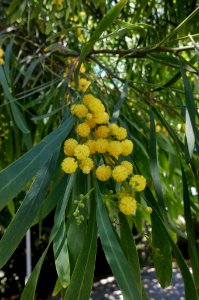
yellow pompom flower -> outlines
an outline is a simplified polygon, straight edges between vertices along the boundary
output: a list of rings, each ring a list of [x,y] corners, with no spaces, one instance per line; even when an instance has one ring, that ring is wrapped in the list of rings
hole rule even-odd
[[[83,173],[85,174],[89,174],[92,169],[93,169],[94,165],[94,163],[92,159],[88,157],[88,158],[85,159],[80,161],[79,166]]]
[[[108,153],[117,159],[118,159],[118,157],[122,152],[123,148],[121,143],[118,141],[112,141],[110,142],[109,143],[107,149]]]
[[[75,104],[71,106],[71,113],[77,117],[79,118],[83,118],[86,117],[86,116],[88,112],[88,111],[87,107],[83,104]]]
[[[95,154],[97,150],[96,149],[96,141],[94,140],[88,139],[90,140],[86,140],[88,141],[84,144],[87,145],[89,147],[90,153],[91,154]]]
[[[140,175],[133,175],[135,176],[131,177],[129,184],[136,190],[134,191],[138,191],[139,192],[144,190],[146,186],[146,180],[144,176]]]
[[[133,150],[133,144],[131,140],[125,139],[127,140],[125,140],[121,142],[122,148],[122,155],[127,156],[131,154]]]
[[[94,132],[94,136],[95,134],[96,138],[100,139],[98,138],[107,138],[109,134],[109,128],[107,126],[103,125],[99,126]]]
[[[107,112],[99,112],[101,113],[96,113],[94,116],[95,122],[98,124],[104,124],[108,123],[109,119],[109,116]]]
[[[119,127],[117,124],[114,123],[110,124],[109,123],[109,127],[108,125],[111,135],[115,135],[114,136],[117,134]]]
[[[74,156],[79,160],[83,160],[89,157],[90,153],[89,147],[85,145],[77,145],[75,148],[74,152]]]
[[[131,175],[133,171],[133,165],[128,161],[122,161],[121,164],[123,166],[127,169],[128,173],[128,175]]]
[[[118,166],[117,166],[113,169],[112,174],[112,176],[116,182],[122,182],[126,180],[129,174],[129,173],[126,167],[125,167],[121,165],[120,165]]]
[[[84,78],[80,78],[78,84],[78,91],[80,91],[85,92],[88,88],[90,85],[92,83]]]
[[[69,174],[71,174],[75,172],[78,167],[77,161],[73,158],[72,157],[68,157],[64,159],[61,165],[62,170],[66,173]]]
[[[96,125],[95,119],[94,118],[92,114],[90,113],[89,112],[86,116],[85,123],[86,121],[86,125],[87,123],[90,128],[94,128]]]
[[[89,103],[94,99],[96,99],[96,97],[95,97],[91,94],[87,94],[83,96],[83,100],[82,101],[84,105],[88,106]]]
[[[127,130],[125,128],[121,127],[119,127],[115,134],[116,139],[120,141],[125,139],[127,135]]]
[[[101,181],[106,181],[110,179],[111,175],[111,168],[109,166],[105,165],[103,165],[99,166],[96,170],[96,177]]]
[[[2,58],[0,58],[0,65],[4,64],[4,59]]]
[[[88,124],[86,123],[82,123],[80,124],[76,127],[76,131],[79,136],[82,137],[87,137],[90,133],[90,128]]]
[[[136,200],[133,197],[129,196],[124,196],[124,198],[123,196],[119,202],[119,209],[123,214],[127,215],[131,215],[135,214],[137,206]]]
[[[78,143],[75,139],[69,138],[71,139],[67,139],[64,143],[64,153],[68,156],[74,156],[74,151],[75,147],[79,144]]]
[[[100,99],[96,98],[94,98],[88,102],[87,106],[89,110],[93,113],[98,114],[105,112],[105,108],[103,104]]]
[[[107,149],[109,143],[108,140],[100,138],[101,139],[96,140],[95,143],[96,147],[96,151],[99,153],[104,153],[108,150]]]

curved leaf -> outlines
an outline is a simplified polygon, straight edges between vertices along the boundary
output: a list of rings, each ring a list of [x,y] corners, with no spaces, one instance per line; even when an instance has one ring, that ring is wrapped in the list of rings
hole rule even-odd
[[[49,243],[39,260],[33,271],[30,276],[28,281],[21,295],[20,300],[34,300],[35,298],[35,292],[37,283],[41,269],[42,266],[48,250],[51,243],[50,241]]]
[[[12,221],[5,232],[0,242],[0,268],[6,263],[17,247],[31,225],[34,219],[40,208],[41,204],[43,200],[49,184],[51,178],[54,172],[57,159],[57,155],[55,155],[40,171],[37,176],[30,189],[27,193],[20,207]]]
[[[55,260],[55,264],[58,276],[62,286],[65,288],[69,285],[70,279],[70,266],[69,259],[67,242],[66,235],[65,221],[63,220],[59,229],[59,230],[54,238],[53,243],[53,247]]]
[[[136,280],[137,276],[134,271],[130,268],[126,258],[116,236],[114,232],[109,219],[101,197],[101,193],[99,188],[97,184],[96,189],[97,212],[96,210],[97,217],[97,222],[98,230],[102,245],[108,262],[125,299],[137,300],[141,300],[142,298],[141,294],[142,290],[139,290],[138,283]]]
[[[94,268],[95,262],[97,243],[97,229],[96,222],[95,209],[94,202],[91,202],[91,214],[88,222],[88,226],[87,231],[82,249],[80,253],[72,275],[70,284],[67,290],[63,300],[68,300],[72,299],[79,300],[89,300],[93,281]]]
[[[73,122],[73,118],[71,117],[61,124],[60,127],[55,130],[43,139],[41,142],[26,153],[15,162],[0,172],[0,209],[2,209],[8,202],[10,200],[18,194],[25,185],[35,174],[49,159],[57,148],[63,141],[72,128]]]
[[[161,228],[161,231],[164,233],[164,237],[168,240],[171,246],[173,252],[176,258],[177,263],[180,269],[183,279],[185,287],[185,291],[186,299],[198,300],[197,292],[196,289],[192,276],[186,263],[180,251],[170,236],[166,227],[161,217],[161,213],[157,202],[154,197],[149,188],[146,188],[144,193],[146,198],[146,200],[153,210],[153,212],[151,216],[153,220],[157,227]]]

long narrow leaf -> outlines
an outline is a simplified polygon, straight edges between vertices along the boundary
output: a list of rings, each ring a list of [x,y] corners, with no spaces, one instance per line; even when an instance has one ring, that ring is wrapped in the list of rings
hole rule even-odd
[[[159,213],[160,212],[158,206],[157,202],[154,197],[149,188],[146,188],[144,193],[147,201],[149,205],[153,208],[153,212],[152,216],[155,220],[156,226],[158,226],[164,233],[165,238],[168,239],[169,242],[171,246],[178,265],[180,269],[184,282],[186,299],[198,300],[197,292],[196,289],[192,276],[186,263],[181,253],[168,232],[167,228],[164,223]]]
[[[17,247],[24,236],[26,232],[31,225],[35,217],[38,212],[41,205],[43,199],[48,188],[49,183],[54,171],[57,160],[57,155],[55,155],[40,171],[23,201],[16,215],[8,227],[0,242],[0,268],[6,263]]]
[[[16,100],[11,94],[8,84],[3,67],[0,64],[0,81],[2,85],[6,98],[10,101],[11,105],[11,109],[12,111],[13,117],[18,128],[25,134],[31,133],[28,127],[25,119],[16,101]]]
[[[188,244],[189,254],[190,255],[191,263],[193,271],[193,276],[196,284],[198,288],[199,286],[199,263],[196,245],[196,241],[195,236],[193,223],[192,219],[191,208],[191,204],[189,196],[188,186],[186,177],[185,172],[182,165],[181,166],[182,173],[183,187],[183,192],[184,210],[184,214],[186,222],[186,227]]]
[[[0,172],[0,209],[2,209],[8,202],[10,200],[18,194],[25,185],[35,174],[49,159],[57,148],[63,141],[72,128],[73,122],[73,118],[71,117],[63,122],[60,127],[55,130],[47,136],[37,145],[30,150],[15,162]]]
[[[135,243],[133,235],[128,223],[124,215],[122,214],[120,214],[120,227],[121,243],[123,250],[125,254],[130,267],[132,268],[132,270],[135,274],[136,279],[138,286],[139,289],[143,288],[142,287],[141,281],[140,268],[138,254]]]
[[[155,189],[157,196],[159,205],[162,211],[164,217],[165,216],[166,218],[166,213],[162,190],[160,182],[158,166],[157,154],[156,143],[156,137],[154,120],[153,113],[154,112],[150,111],[150,168],[152,177],[154,184]]]
[[[170,33],[158,44],[158,46],[163,45],[166,41],[170,39],[186,24],[199,12],[199,8],[198,7],[184,20]]]
[[[59,229],[59,230],[54,238],[53,243],[53,247],[55,260],[55,264],[58,276],[60,281],[63,288],[65,288],[69,285],[70,279],[70,267],[68,250],[67,243],[66,235],[65,220],[63,220]]]
[[[139,283],[138,284],[136,280],[137,276],[129,266],[126,258],[116,236],[114,232],[109,219],[101,197],[100,189],[97,184],[96,189],[97,213],[97,222],[98,230],[102,245],[108,262],[125,299],[137,300],[141,299],[141,291],[138,287]]]
[[[51,240],[40,258],[29,279],[21,295],[20,300],[34,300],[35,298],[35,293],[36,287],[38,280],[41,269],[42,266],[48,250],[51,243]]]
[[[165,233],[159,225],[158,226],[157,219],[154,217],[151,218],[152,224],[152,244],[153,260],[158,280],[162,288],[164,288],[170,285],[172,277],[172,262],[171,247],[169,242],[165,235]]]
[[[97,241],[97,230],[96,221],[94,200],[91,204],[91,214],[89,219],[88,224],[87,232],[85,237],[84,244],[80,253],[72,275],[71,282],[68,288],[64,297],[64,300],[74,299],[77,300],[89,300],[93,281],[94,268],[96,255]]]

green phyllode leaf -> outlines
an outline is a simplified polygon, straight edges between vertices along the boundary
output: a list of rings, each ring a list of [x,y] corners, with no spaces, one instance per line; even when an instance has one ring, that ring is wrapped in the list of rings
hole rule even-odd
[[[94,270],[96,254],[97,244],[97,231],[95,211],[95,205],[93,200],[91,203],[90,218],[89,216],[87,231],[85,236],[84,243],[73,272],[72,275],[70,284],[66,292],[63,300],[68,300],[72,299],[79,300],[89,300],[93,281]]]
[[[51,243],[51,240],[40,258],[33,271],[23,291],[21,295],[20,300],[34,300],[35,298],[35,293],[36,287],[38,280],[41,269],[42,266],[48,250]]]
[[[73,117],[68,118],[61,125],[47,136],[38,144],[22,156],[16,161],[0,172],[0,211],[7,204],[9,200],[13,199],[23,188],[26,184],[36,173],[51,157],[53,153],[53,148],[55,152],[57,148],[63,141],[67,135],[70,131],[73,125]]]
[[[0,268],[6,263],[17,247],[24,236],[25,236],[26,232],[30,227],[34,219],[38,212],[45,197],[45,194],[48,188],[49,184],[54,172],[57,160],[57,152],[48,163],[42,167],[29,190],[26,195],[21,205],[12,221],[5,232],[0,242]]]
[[[138,255],[134,239],[132,233],[132,232],[128,223],[127,220],[124,215],[120,213],[119,217],[120,219],[120,229],[121,241],[121,245],[123,249],[125,255],[129,264],[129,265],[134,273],[135,273],[136,281],[138,285],[139,290],[143,289],[142,288],[140,270],[140,268]]]
[[[152,246],[153,260],[158,280],[162,288],[165,288],[169,286],[171,282],[172,276],[172,261],[171,248],[170,244],[168,240],[165,236],[165,234],[161,227],[159,226],[156,218],[152,216],[151,218],[152,224]]]
[[[168,232],[167,227],[164,223],[162,218],[160,209],[158,204],[153,195],[148,187],[146,187],[145,191],[145,195],[147,203],[152,207],[153,211],[152,215],[151,216],[156,227],[161,228],[161,231],[164,236],[165,237],[163,238],[168,240],[171,246],[173,253],[176,258],[177,263],[180,269],[183,279],[185,287],[185,291],[186,299],[189,299],[198,300],[197,292],[196,289],[192,276],[186,263],[179,249],[176,245]]]
[[[191,209],[191,202],[190,200],[188,186],[185,172],[181,164],[182,173],[183,187],[183,192],[184,210],[184,214],[186,222],[186,229],[187,233],[188,247],[193,273],[193,277],[197,288],[199,288],[199,271],[198,273],[199,267],[199,262],[196,244],[196,240],[193,223]]]
[[[60,281],[63,288],[65,288],[69,285],[70,281],[70,266],[68,250],[66,235],[65,221],[63,220],[59,229],[53,241],[53,247],[55,260],[55,264],[58,276]]]
[[[141,293],[143,292],[139,288],[139,282],[137,282],[138,275],[135,269],[134,270],[130,267],[122,249],[112,227],[102,200],[101,193],[98,185],[97,184],[95,190],[96,194],[97,208],[96,213],[97,211],[97,222],[98,230],[102,245],[108,262],[112,270],[112,271],[125,299],[138,300],[142,299]]]

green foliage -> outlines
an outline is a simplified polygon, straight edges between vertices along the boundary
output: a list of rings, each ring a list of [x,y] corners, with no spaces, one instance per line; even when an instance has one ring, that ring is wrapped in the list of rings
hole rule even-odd
[[[194,224],[198,224],[199,163],[198,98],[199,50],[198,44],[199,28],[197,21],[199,9],[195,0],[153,1],[122,0],[118,1],[90,1],[64,0],[59,4],[52,0],[21,0],[3,0],[0,9],[0,48],[4,49],[3,62],[0,66],[0,117],[1,121],[0,136],[0,208],[3,214],[7,206],[12,218],[0,242],[0,267],[4,265],[12,255],[28,229],[37,223],[41,235],[43,219],[55,210],[54,226],[49,237],[49,244],[35,267],[22,294],[20,299],[34,299],[38,278],[49,247],[53,244],[57,281],[54,294],[61,292],[63,299],[89,299],[93,279],[98,233],[105,254],[118,284],[126,300],[139,299],[147,299],[141,282],[139,260],[132,232],[133,229],[145,236],[145,222],[151,229],[149,240],[158,279],[162,287],[169,286],[172,275],[172,258],[176,260],[184,280],[186,299],[198,300],[199,294],[199,279],[198,244]],[[116,122],[127,129],[129,138],[134,142],[134,153],[128,160],[133,161],[135,173],[143,174],[147,181],[145,192],[135,196],[137,203],[137,212],[135,216],[127,217],[118,212],[118,205],[114,198],[120,186],[112,181],[98,185],[95,176],[79,173],[67,176],[62,173],[60,166],[63,159],[63,143],[65,139],[76,136],[75,128],[76,122],[70,111],[71,104],[80,103],[85,92],[79,89],[80,78],[87,79],[91,84],[85,93],[91,93],[102,101],[111,117],[111,123]],[[176,236],[183,236],[188,244],[191,273],[176,243]],[[148,205],[154,210],[150,216],[145,212]],[[94,164],[102,164],[98,156]],[[21,190],[26,196],[19,200]],[[76,210],[81,224],[77,224]]]

